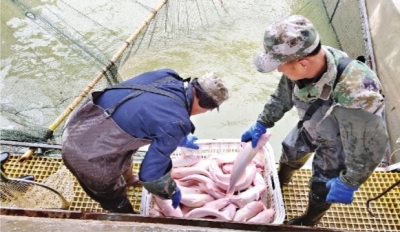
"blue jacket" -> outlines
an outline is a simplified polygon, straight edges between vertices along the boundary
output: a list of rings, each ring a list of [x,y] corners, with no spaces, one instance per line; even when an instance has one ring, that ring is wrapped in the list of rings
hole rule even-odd
[[[142,163],[140,170],[139,177],[140,181],[151,181],[161,178],[171,167],[170,155],[178,146],[181,140],[195,129],[193,124],[190,120],[190,110],[192,106],[193,98],[193,92],[190,83],[186,95],[185,92],[183,82],[175,71],[168,69],[161,69],[161,70],[146,72],[118,84],[123,85],[137,84],[146,85],[168,76],[174,76],[178,80],[162,84],[159,88],[165,90],[178,96],[185,104],[185,106],[170,97],[149,92],[145,92],[138,96],[125,102],[117,108],[111,116],[118,126],[133,137],[148,139],[152,141]],[[112,107],[135,90],[129,89],[109,89],[96,99],[94,103],[105,109]]]

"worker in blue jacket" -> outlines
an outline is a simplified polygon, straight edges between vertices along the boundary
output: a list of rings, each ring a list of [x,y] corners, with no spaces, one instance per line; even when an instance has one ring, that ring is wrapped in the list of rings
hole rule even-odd
[[[204,113],[219,107],[228,97],[228,90],[222,80],[210,72],[198,78],[183,79],[174,71],[168,68],[144,73],[99,92],[93,92],[89,98],[76,110],[72,113],[66,124],[62,139],[62,156],[64,163],[77,179],[86,193],[106,210],[122,213],[134,213],[133,208],[127,197],[127,187],[141,185],[154,195],[164,199],[172,199],[172,204],[175,208],[180,204],[181,192],[171,177],[170,172],[172,165],[170,155],[178,146],[199,149],[195,142],[198,138],[193,135],[195,128],[189,116]],[[132,154],[136,152],[138,148],[151,144],[141,164],[138,177],[132,173]]]

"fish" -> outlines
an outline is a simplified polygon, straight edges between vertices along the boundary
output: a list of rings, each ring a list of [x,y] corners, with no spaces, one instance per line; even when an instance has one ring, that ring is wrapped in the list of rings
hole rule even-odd
[[[227,216],[228,214],[231,221],[233,219],[235,214],[236,214],[237,206],[234,204],[231,203],[229,204],[224,208],[220,210],[225,213],[226,213]]]
[[[211,175],[211,179],[215,181],[214,182],[220,181],[228,183],[230,178],[230,174],[224,174],[218,164],[216,160],[212,159],[214,160],[211,160],[209,166],[209,170]]]
[[[204,192],[204,190],[198,186],[187,187],[178,185],[179,189],[181,190],[181,194],[183,195],[188,194],[200,194]]]
[[[264,204],[260,201],[254,201],[247,204],[242,208],[238,209],[233,219],[233,221],[240,222],[245,222],[256,215],[264,209]]]
[[[208,182],[211,186],[215,186],[215,184],[213,180],[205,176],[197,174],[194,174],[187,176],[179,180],[182,182],[187,181],[193,181],[193,180],[198,182],[201,183],[207,184]]]
[[[264,210],[259,213],[255,216],[248,220],[247,221],[247,222],[252,223],[262,223],[267,224],[272,222],[275,214],[275,210],[271,208],[267,209],[266,207]]]
[[[192,166],[192,167],[201,168],[207,171],[209,170],[209,164],[211,160],[209,159],[203,159],[199,161],[199,162]]]
[[[171,177],[174,179],[180,179],[193,174],[198,174],[206,176],[210,178],[212,178],[211,177],[210,173],[206,170],[201,168],[202,167],[196,167],[193,166],[189,167],[184,167],[172,168],[171,173]]]
[[[221,165],[229,163],[234,163],[237,157],[237,154],[214,154],[209,157],[210,160],[216,160],[219,165]]]
[[[194,180],[184,180],[184,181],[177,179],[175,179],[175,181],[177,185],[187,187],[191,187],[197,185],[198,181]]]
[[[240,208],[243,208],[246,204],[251,202],[253,201],[257,201],[260,199],[261,195],[265,190],[267,186],[257,185],[256,185],[237,195],[230,197],[230,202],[235,204],[236,205]]]
[[[230,204],[230,200],[227,198],[220,198],[222,199],[213,200],[215,201],[208,202],[202,206],[204,207],[202,208],[209,208],[217,210],[219,210],[225,207],[229,204]]]
[[[223,181],[218,178],[217,173],[222,172],[218,166],[217,162],[211,162],[210,165],[209,170],[212,177],[212,179],[211,179],[215,184],[217,187],[226,191],[228,187],[228,183]]]
[[[153,217],[155,217],[166,216],[162,214],[161,210],[158,206],[157,204],[154,204],[153,208],[149,211],[149,215]]]
[[[154,196],[154,200],[158,207],[159,207],[160,211],[164,216],[171,217],[183,217],[183,214],[179,206],[175,210],[172,205],[172,200],[170,199],[165,200],[158,197]]]
[[[234,193],[236,184],[238,181],[242,176],[247,166],[268,141],[271,135],[272,134],[266,133],[262,135],[261,136],[255,148],[253,148],[250,141],[244,144],[242,148],[239,152],[235,161],[233,165],[232,172],[232,173],[227,191],[227,195],[231,195]]]
[[[274,209],[267,210],[265,202],[269,201],[269,195],[264,193],[268,189],[269,177],[264,175],[265,169],[265,157],[267,150],[263,148],[268,140],[269,136],[268,134],[261,137],[256,149],[246,147],[247,143],[243,143],[243,149],[233,154],[229,153],[193,155],[193,153],[189,154],[183,154],[180,160],[173,159],[175,165],[171,172],[171,177],[176,183],[181,190],[182,196],[179,206],[175,212],[169,200],[153,200],[153,208],[150,216],[217,219],[227,221],[262,223],[267,223],[273,220],[274,214]],[[232,183],[234,177],[233,192],[228,196],[228,189]],[[256,152],[255,156],[251,152]]]
[[[255,164],[251,163],[246,167],[244,175],[240,178],[240,182],[236,184],[236,185],[233,192],[238,191],[244,190],[245,189],[249,187],[252,183],[254,179],[256,173],[256,169]],[[229,183],[219,180],[217,176],[215,170],[219,167],[210,167],[210,173],[213,178],[211,179],[214,180],[216,186],[221,189],[227,191],[229,187]],[[230,195],[227,194],[227,196],[232,196],[233,193]]]
[[[244,190],[250,187],[254,180],[257,171],[256,167],[254,163],[250,163],[246,168],[245,170],[244,181],[237,183],[234,189],[234,192]],[[232,196],[232,194],[227,194],[227,196]],[[226,189],[227,191],[227,188]]]
[[[194,209],[193,207],[189,207],[182,204],[181,203],[180,207],[183,214],[184,215],[185,215],[190,212],[190,211]]]
[[[207,193],[216,199],[226,198],[224,197],[226,197],[225,193],[223,193],[217,189],[215,185],[212,185],[208,183],[199,183],[199,185],[203,191]]]
[[[215,219],[219,219],[227,221],[231,220],[228,211],[220,211],[213,209],[201,207],[202,208],[195,208],[185,215],[186,218],[202,218],[211,216],[217,218]]]
[[[200,207],[201,207],[207,203],[215,200],[213,197],[208,194],[182,194],[182,197],[180,203],[186,206],[195,208]]]
[[[222,167],[222,171],[226,174],[231,174],[232,169],[233,165],[233,163],[225,163],[227,164],[223,164]]]
[[[266,181],[265,180],[261,173],[257,172],[256,171],[255,177],[253,181],[253,185],[256,186],[258,185],[267,187]]]

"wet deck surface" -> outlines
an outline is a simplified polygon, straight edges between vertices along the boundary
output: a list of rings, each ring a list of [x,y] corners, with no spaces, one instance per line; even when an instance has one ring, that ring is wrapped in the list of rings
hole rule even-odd
[[[366,206],[366,201],[370,198],[376,197],[400,178],[400,173],[375,172],[361,188],[356,192],[354,201],[351,205],[334,204],[317,226],[320,229],[326,228],[339,230],[352,231],[400,231],[400,187],[396,187],[380,198],[370,203],[370,207],[376,216],[372,217],[368,212]],[[285,206],[286,214],[285,220],[301,215],[307,206],[307,195],[308,189],[307,185],[311,172],[309,169],[302,169],[294,175],[293,180],[288,186],[283,188],[283,197]],[[15,155],[5,166],[6,173],[11,177],[16,177],[28,174],[32,174],[36,177],[36,181],[40,182],[55,173],[63,167],[61,159],[57,158],[53,158],[35,157],[23,164],[19,164]],[[78,212],[83,212],[104,213],[100,206],[86,195],[77,183],[73,183],[74,195],[68,210]],[[141,188],[135,188],[135,191],[130,191],[130,198],[135,210],[140,211],[141,193]],[[25,219],[19,218],[8,221],[8,227],[14,222],[22,226],[23,222],[27,223],[26,230],[37,218],[33,217]],[[60,226],[68,228],[71,222],[68,220],[61,220],[64,224]],[[105,222],[100,227],[107,229],[110,225]],[[123,225],[120,229],[114,231],[134,231],[132,230],[125,230]],[[5,219],[2,215],[2,229],[5,224]],[[83,224],[97,224],[100,222],[89,222]],[[138,164],[135,164],[134,170],[138,168]]]

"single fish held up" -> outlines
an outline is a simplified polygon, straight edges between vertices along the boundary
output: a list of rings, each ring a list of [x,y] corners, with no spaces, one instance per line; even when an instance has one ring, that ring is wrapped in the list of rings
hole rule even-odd
[[[268,141],[271,135],[270,133],[266,133],[262,135],[261,136],[255,148],[252,147],[251,142],[251,141],[247,142],[238,154],[236,159],[233,165],[229,185],[227,191],[227,196],[232,195],[235,191],[235,187],[238,181],[242,176],[247,166],[253,159],[256,155],[263,147]]]

